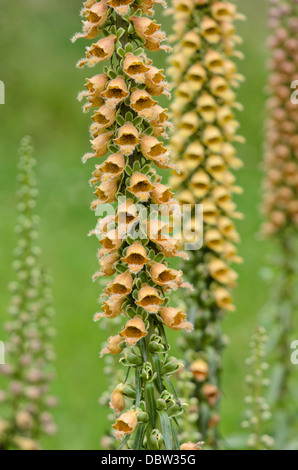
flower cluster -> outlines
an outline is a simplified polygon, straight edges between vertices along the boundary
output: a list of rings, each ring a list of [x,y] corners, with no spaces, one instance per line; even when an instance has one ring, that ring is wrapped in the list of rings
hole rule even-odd
[[[219,421],[218,407],[220,399],[221,352],[225,342],[220,329],[220,321],[226,312],[235,310],[230,289],[236,286],[237,274],[230,265],[241,262],[235,244],[240,241],[233,220],[241,217],[233,200],[233,194],[241,194],[241,188],[236,185],[233,171],[241,167],[242,163],[236,155],[234,143],[243,142],[243,138],[237,134],[238,124],[234,111],[242,108],[236,101],[235,89],[244,78],[237,71],[234,59],[243,55],[235,48],[241,41],[235,31],[234,20],[243,19],[231,2],[210,0],[173,0],[173,10],[175,19],[173,41],[175,45],[170,61],[169,73],[175,86],[175,95],[171,110],[171,115],[176,131],[170,142],[170,148],[181,174],[172,176],[171,185],[179,191],[177,197],[180,204],[190,204],[194,215],[196,204],[203,205],[204,241],[201,249],[190,253],[190,265],[187,269],[188,280],[196,287],[190,297],[189,307],[196,330],[180,344],[188,355],[187,359],[195,386],[194,397],[198,398],[200,410],[196,424],[205,442],[217,447],[218,437],[217,425]],[[195,236],[200,230],[193,216],[190,226],[190,236]]]
[[[20,150],[18,205],[19,216],[16,230],[19,239],[15,254],[14,268],[17,280],[10,285],[12,299],[9,311],[11,319],[4,325],[8,338],[5,346],[5,364],[0,367],[0,372],[2,379],[7,381],[7,388],[0,389],[0,403],[3,409],[0,416],[0,450],[36,450],[40,448],[39,440],[42,433],[50,435],[55,433],[56,427],[49,409],[56,406],[56,398],[50,395],[49,385],[54,376],[52,363],[55,358],[52,342],[54,332],[51,324],[53,313],[49,273],[40,267],[40,257],[41,251],[36,242],[38,235],[38,219],[34,212],[36,204],[37,191],[34,171],[35,161],[32,155],[32,146],[29,138],[24,138]]]
[[[255,331],[249,346],[251,351],[250,357],[246,361],[251,371],[246,377],[246,382],[249,389],[249,395],[245,397],[245,402],[248,407],[246,411],[246,419],[242,422],[242,427],[251,431],[247,443],[250,450],[266,450],[272,448],[274,441],[272,437],[264,433],[264,429],[265,423],[271,419],[271,414],[270,407],[265,398],[266,390],[270,384],[269,380],[266,376],[266,372],[269,368],[269,364],[265,360],[266,354],[265,349],[268,338],[266,334],[266,330],[259,326]]]
[[[91,142],[93,152],[85,155],[83,161],[94,158],[100,161],[95,168],[91,182],[96,197],[91,206],[96,211],[104,204],[118,203],[116,213],[100,219],[95,232],[101,242],[98,257],[101,268],[94,278],[101,276],[111,277],[101,296],[102,304],[101,311],[95,315],[95,321],[105,318],[121,318],[125,321],[118,334],[109,338],[100,355],[120,355],[122,364],[128,367],[128,376],[125,382],[118,385],[111,396],[110,405],[118,418],[113,426],[117,439],[124,439],[121,445],[136,449],[146,449],[179,448],[173,418],[183,410],[169,379],[179,366],[176,359],[168,356],[169,347],[164,332],[164,325],[174,330],[192,329],[182,310],[169,306],[169,293],[183,286],[182,272],[169,267],[166,257],[184,256],[179,250],[178,241],[171,236],[172,227],[158,218],[145,221],[145,233],[140,233],[140,213],[147,212],[151,204],[171,210],[177,203],[170,188],[162,184],[154,166],[161,169],[172,168],[169,153],[159,138],[166,135],[169,124],[166,110],[159,106],[155,98],[161,95],[169,95],[169,86],[161,69],[156,68],[146,54],[146,49],[153,52],[170,48],[163,43],[167,37],[153,18],[153,8],[156,3],[165,3],[160,0],[104,0],[100,2],[87,0],[81,13],[83,17],[83,33],[75,35],[74,40],[80,37],[96,40],[86,50],[85,58],[78,62],[79,67],[87,66],[92,67],[108,60],[101,73],[87,79],[86,90],[80,94],[79,99],[86,98],[85,111],[92,109]],[[130,380],[133,370],[134,378]]]
[[[298,78],[297,69],[298,61],[297,56],[298,38],[298,2],[287,0],[271,0],[272,6],[270,13],[270,26],[272,30],[272,35],[269,40],[269,46],[271,50],[271,57],[269,65],[270,74],[268,88],[270,95],[268,102],[268,110],[269,118],[267,124],[267,134],[265,154],[265,165],[266,177],[264,181],[264,200],[263,207],[267,220],[263,228],[264,233],[268,235],[276,234],[290,227],[297,231],[298,221],[298,141],[297,98],[292,87],[296,88]]]
[[[298,1],[271,0],[272,6],[270,12],[269,26],[273,31],[268,43],[271,53],[269,68],[268,91],[270,95],[268,102],[268,118],[266,128],[266,142],[264,160],[264,167],[266,174],[263,185],[264,192],[263,203],[263,210],[266,220],[263,226],[263,234],[273,239],[276,244],[276,252],[272,260],[272,273],[270,281],[272,290],[268,304],[265,308],[275,339],[275,350],[273,354],[276,369],[280,371],[280,379],[276,396],[275,404],[285,411],[289,404],[290,374],[291,367],[288,357],[288,351],[292,329],[293,315],[298,301],[296,291],[297,275],[298,275],[296,234],[298,222],[298,140],[297,99],[293,89],[298,83],[297,65]]]

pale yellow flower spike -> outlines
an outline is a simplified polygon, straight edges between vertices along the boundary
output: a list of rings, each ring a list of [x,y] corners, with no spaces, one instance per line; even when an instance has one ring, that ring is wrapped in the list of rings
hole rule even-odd
[[[181,205],[187,205],[192,207],[191,219],[187,222],[184,237],[191,241],[203,235],[203,248],[188,252],[190,260],[185,267],[185,272],[194,289],[188,298],[189,311],[194,312],[194,333],[186,336],[182,344],[188,367],[195,385],[195,393],[189,396],[194,402],[196,418],[192,417],[195,432],[202,436],[209,447],[219,448],[217,425],[220,419],[219,412],[220,390],[219,383],[224,342],[220,328],[220,322],[227,312],[234,311],[231,289],[237,285],[237,274],[230,265],[241,262],[235,243],[239,243],[239,236],[231,219],[241,218],[233,199],[234,193],[241,193],[241,188],[236,185],[233,171],[241,167],[241,161],[236,155],[234,143],[244,141],[237,133],[239,124],[235,117],[234,109],[241,109],[241,105],[237,103],[235,90],[243,79],[233,59],[242,55],[236,48],[241,41],[235,30],[235,20],[244,19],[233,3],[219,0],[173,0],[174,30],[173,40],[174,44],[173,52],[169,60],[170,66],[168,72],[175,87],[174,99],[169,113],[175,127],[175,132],[171,139],[168,148],[175,156],[175,162],[181,174],[173,174],[170,183],[178,192],[177,199]],[[200,203],[203,207],[203,231],[195,215],[195,207]],[[183,449],[195,449],[195,444],[185,443]],[[170,323],[169,311],[164,321]],[[203,405],[204,416],[199,414]],[[174,324],[179,325],[177,317]],[[169,278],[168,283],[175,282]]]

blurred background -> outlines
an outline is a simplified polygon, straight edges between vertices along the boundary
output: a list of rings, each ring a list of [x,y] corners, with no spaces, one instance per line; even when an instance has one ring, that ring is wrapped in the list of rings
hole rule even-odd
[[[17,154],[20,139],[28,133],[34,140],[40,194],[38,211],[41,218],[41,245],[44,251],[44,260],[53,272],[56,316],[57,379],[53,387],[61,402],[55,416],[59,429],[58,435],[43,440],[43,449],[86,450],[99,448],[101,436],[109,426],[106,421],[107,411],[99,406],[98,399],[110,380],[104,375],[103,362],[97,355],[108,333],[92,322],[101,288],[90,280],[97,267],[97,239],[87,239],[87,232],[94,227],[96,220],[89,208],[92,195],[88,182],[94,163],[81,165],[81,156],[89,150],[89,132],[90,116],[84,116],[76,99],[78,92],[83,89],[85,75],[92,76],[93,70],[77,70],[74,65],[83,56],[85,44],[83,40],[73,45],[70,41],[71,36],[82,28],[79,16],[82,0],[14,0],[9,2],[0,0],[0,47],[1,67],[0,78],[6,86],[6,104],[0,106],[1,131],[0,152],[0,260],[1,306],[0,339],[6,339],[2,329],[9,301],[9,294],[5,286],[13,279],[12,263],[15,241],[16,203],[15,199]],[[245,362],[248,352],[248,341],[260,311],[268,296],[268,286],[260,279],[259,272],[266,265],[270,246],[257,238],[260,221],[259,208],[261,197],[261,167],[266,75],[267,0],[238,0],[239,10],[247,15],[247,22],[238,22],[238,31],[244,40],[242,49],[247,58],[238,65],[246,78],[239,94],[239,101],[245,105],[245,111],[239,115],[242,134],[247,138],[247,144],[239,147],[239,155],[246,165],[238,174],[238,183],[244,187],[244,195],[238,198],[239,209],[247,216],[238,225],[242,240],[241,253],[246,262],[239,267],[240,277],[236,297],[237,312],[229,314],[222,326],[230,340],[230,345],[225,354],[224,390],[222,429],[224,435],[237,433],[240,429],[241,415],[243,408]],[[171,32],[171,17],[162,18],[162,8],[157,8],[159,21],[167,32]],[[155,65],[166,68],[166,54],[155,54]],[[171,344],[175,345],[178,332],[170,335]]]

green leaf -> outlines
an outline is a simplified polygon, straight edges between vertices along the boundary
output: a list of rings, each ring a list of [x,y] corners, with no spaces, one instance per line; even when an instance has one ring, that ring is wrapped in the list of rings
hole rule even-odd
[[[126,310],[127,315],[131,318],[133,318],[135,315],[135,311],[132,307],[128,307]]]
[[[108,74],[109,78],[114,79],[118,76],[117,75],[113,70],[109,70]]]
[[[140,56],[144,51],[144,49],[140,47],[138,48],[134,51],[134,55],[136,56]]]
[[[144,130],[144,133],[149,136],[150,136],[152,135],[154,130],[153,127],[149,126],[148,128]]]
[[[118,115],[116,119],[116,122],[121,126],[123,126],[125,123],[125,121],[123,117],[124,116]]]
[[[136,300],[138,299],[138,290],[136,289],[134,289],[132,293],[133,298]]]
[[[156,405],[155,392],[155,388],[154,383],[150,382],[151,383],[147,382],[145,385],[146,404],[147,403],[148,405],[148,409],[149,417],[153,430],[156,426]]]
[[[182,406],[181,402],[178,396],[174,386],[172,382],[169,378],[170,377],[165,376],[164,375],[163,380],[167,385],[169,389],[170,392],[172,393],[176,400],[179,405]]]
[[[115,265],[115,267],[116,271],[120,273],[124,273],[127,269],[126,266],[124,266],[121,262],[117,262]]]
[[[143,174],[147,174],[149,173],[151,169],[151,165],[148,164],[144,165],[141,169],[141,173]]]
[[[129,367],[126,374],[124,382],[124,385],[127,381],[129,376],[130,370],[132,368]]]
[[[144,90],[144,88],[145,90],[147,86],[146,83],[140,83],[142,84],[138,84],[138,89]]]
[[[143,283],[143,284],[147,282],[148,278],[147,280],[147,276],[145,272],[142,272],[140,276],[141,283]]]
[[[142,391],[142,387],[140,375],[140,368],[136,368],[135,375],[135,382],[136,394],[135,409],[138,407],[141,400]]]
[[[119,150],[119,148],[113,144],[109,144],[108,149],[111,153],[117,153]]]
[[[117,43],[116,48],[117,53],[120,57],[124,58],[125,56],[125,52],[123,48],[122,47],[121,45],[120,47],[120,43]]]
[[[177,432],[173,424],[173,423],[171,424],[173,439],[174,439],[175,449],[176,450],[180,450],[179,440],[178,437]]]
[[[130,111],[128,112],[127,112],[125,116],[125,120],[131,122],[133,121],[133,115]]]
[[[160,418],[162,431],[164,441],[166,449],[168,450],[172,450],[173,449],[172,440],[172,430],[171,423],[169,417],[165,411],[159,411],[158,413]]]
[[[156,255],[154,259],[154,261],[158,263],[162,263],[164,259],[164,255],[161,253],[160,253]]]
[[[131,245],[133,244],[135,240],[134,239],[131,235],[128,235],[126,238],[127,243],[130,245]]]
[[[144,362],[147,362],[147,353],[146,344],[144,338],[139,342],[139,344],[140,348]]]
[[[167,350],[168,352],[170,348],[169,346],[165,332],[165,331],[164,327],[162,323],[161,323],[157,326],[159,326],[160,332],[163,339],[166,345]]]
[[[126,309],[129,308],[130,304],[129,300],[128,300],[124,301],[124,302],[122,306],[123,311],[126,312]]]
[[[160,358],[157,354],[153,354],[152,357],[156,373],[157,373],[157,377],[156,381],[159,392],[162,393],[163,391],[163,386],[162,382],[161,369]]]
[[[117,449],[117,450],[121,450],[125,445],[128,441],[130,436],[131,435],[127,435],[120,445]]]
[[[147,424],[143,423],[144,424],[138,424],[136,432],[136,434],[133,447],[134,450],[141,450],[141,448],[143,443],[144,437],[146,430]]]
[[[135,161],[137,162],[134,162],[133,168],[133,172],[139,172],[141,168],[140,166],[140,162],[139,161]]]
[[[136,314],[142,316],[145,314],[143,313],[148,313],[140,306],[138,306],[137,309]],[[145,318],[144,319],[145,321]],[[147,318],[146,319],[147,321]]]
[[[118,40],[119,39],[120,39],[125,32],[126,31],[122,28],[119,28],[117,31],[116,35]]]
[[[140,125],[142,123],[143,119],[142,117],[138,116],[133,120],[133,125],[136,126]]]
[[[134,28],[132,24],[133,23],[129,23],[128,29],[128,33],[131,34],[135,33],[134,32]]]
[[[131,44],[127,44],[125,47],[125,51],[126,53],[134,51],[133,50],[133,46]]]
[[[125,170],[125,171],[128,176],[132,176],[133,172],[132,167],[131,169],[130,165],[126,165]]]

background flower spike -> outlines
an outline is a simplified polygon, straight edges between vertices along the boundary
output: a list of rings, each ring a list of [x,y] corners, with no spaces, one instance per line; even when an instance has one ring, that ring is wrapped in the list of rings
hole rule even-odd
[[[221,330],[221,322],[227,313],[234,310],[231,289],[236,286],[237,275],[230,265],[235,262],[241,262],[235,243],[240,241],[232,220],[239,217],[232,195],[237,191],[233,170],[241,167],[241,161],[237,158],[234,143],[243,140],[237,135],[238,123],[233,110],[237,105],[235,89],[244,78],[238,73],[234,58],[239,55],[236,49],[240,39],[234,32],[234,21],[243,17],[237,13],[236,7],[233,3],[210,0],[174,0],[174,44],[168,72],[175,87],[170,117],[176,130],[170,141],[169,151],[174,153],[176,163],[181,172],[172,176],[171,182],[177,192],[176,197],[181,205],[187,204],[191,206],[191,219],[188,223],[189,232],[183,241],[189,243],[194,235],[198,238],[201,232],[200,221],[195,219],[195,204],[203,205],[203,223],[204,239],[202,247],[188,252],[190,261],[184,265],[185,275],[194,288],[188,296],[187,306],[194,328],[192,332],[179,340],[187,368],[179,371],[179,382],[182,391],[188,390],[185,397],[190,404],[189,412],[184,422],[180,419],[182,440],[196,442],[202,439],[210,448],[220,448],[221,443],[219,426],[220,418],[222,355],[226,340]]]
[[[50,384],[56,375],[53,365],[55,354],[53,346],[53,337],[55,333],[52,324],[53,311],[51,287],[52,280],[48,270],[43,267],[41,261],[41,250],[37,243],[39,224],[39,219],[35,213],[36,201],[38,194],[34,169],[36,162],[33,156],[32,142],[30,137],[26,137],[21,141],[18,178],[19,186],[17,193],[19,215],[16,230],[18,239],[13,266],[16,274],[16,280],[9,285],[12,297],[9,312],[10,318],[5,324],[7,339],[5,346],[5,364],[0,366],[1,383],[0,396],[0,450],[41,450],[41,438],[44,434],[51,435],[56,434],[56,428],[51,411],[57,404],[56,398],[50,395]]]
[[[265,220],[262,227],[263,236],[273,241],[274,250],[269,261],[271,265],[266,276],[270,283],[270,296],[263,313],[271,340],[271,356],[274,363],[272,375],[272,389],[271,398],[275,419],[275,435],[277,448],[284,448],[288,443],[291,418],[290,403],[295,394],[292,384],[290,353],[291,342],[297,338],[292,337],[298,298],[297,293],[298,268],[297,259],[298,252],[297,241],[298,213],[298,133],[297,106],[297,82],[298,10],[298,2],[275,0],[272,4],[269,16],[269,23],[271,34],[268,43],[270,54],[269,65],[267,115],[264,161],[263,202],[263,213]],[[281,433],[281,428],[288,430]],[[283,428],[278,424],[284,422]]]

